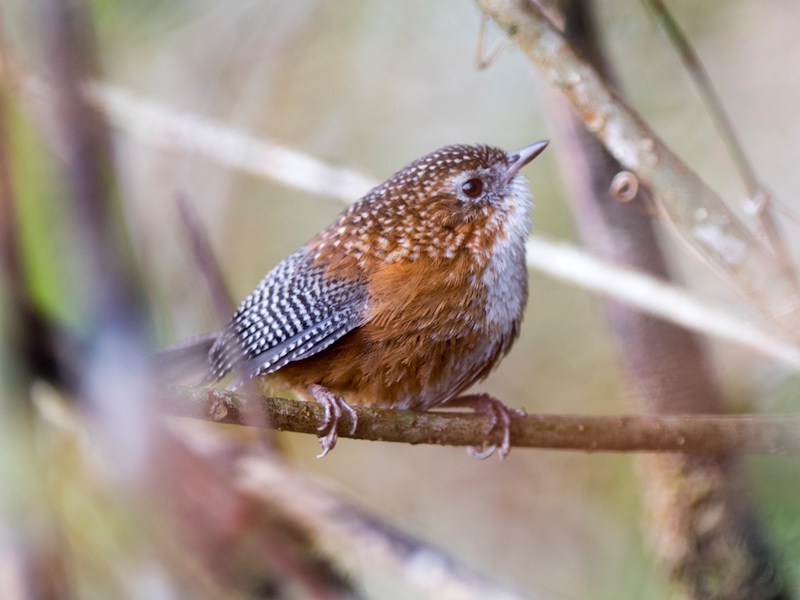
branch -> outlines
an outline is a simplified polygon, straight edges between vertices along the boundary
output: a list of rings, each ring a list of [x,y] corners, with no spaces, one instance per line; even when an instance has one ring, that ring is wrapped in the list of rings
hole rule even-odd
[[[226,323],[235,308],[235,303],[228,288],[225,278],[214,253],[206,231],[191,201],[184,193],[177,195],[177,204],[181,225],[183,226],[195,265],[208,290],[215,311],[220,324]]]
[[[414,596],[434,599],[449,598],[467,600],[518,600],[537,597],[529,593],[523,596],[499,585],[455,560],[441,550],[414,538],[361,509],[345,501],[317,482],[280,462],[250,455],[237,461],[237,488],[256,497],[286,513],[294,522],[304,529],[317,545],[343,562],[348,571],[356,574],[362,580],[369,574],[388,572],[415,591]]]
[[[665,454],[642,457],[640,474],[645,488],[645,519],[659,563],[685,598],[779,598],[787,594],[781,567],[766,542],[737,452],[714,454]],[[616,340],[620,364],[628,382],[631,394],[641,411],[664,416],[685,413],[704,416],[726,412],[723,395],[708,366],[708,357],[696,337],[686,330],[612,302],[604,302],[606,318]],[[621,167],[562,100],[552,104],[559,139],[557,157],[565,170],[570,202],[580,235],[594,253],[669,280],[669,272],[655,233],[652,220],[611,197],[608,182],[616,179]],[[601,48],[598,28],[590,0],[565,2],[564,31],[570,43],[612,82],[615,75]],[[639,188],[641,199],[649,197],[648,188]]]
[[[602,259],[571,244],[555,241],[540,235],[532,235],[526,243],[526,258],[528,267],[588,291],[598,293],[675,324],[742,346],[779,361],[794,370],[800,370],[800,348],[778,334],[774,335],[745,315],[728,310],[716,303],[712,303],[684,289],[644,272]]]
[[[573,450],[589,452],[645,452],[720,453],[735,451],[752,454],[775,455],[800,455],[800,418],[788,415],[692,416],[580,415],[537,414],[512,418],[511,437],[513,447]],[[281,398],[249,395],[214,389],[185,387],[164,387],[158,400],[163,413],[230,424],[248,425],[260,420],[279,430],[316,434],[324,416],[323,408],[315,403]],[[474,413],[425,412],[357,407],[358,427],[354,434],[348,435],[347,416],[340,428],[340,436],[363,440],[459,446],[479,446],[484,443],[500,443],[499,435],[487,435],[488,418]]]
[[[168,150],[195,153],[222,164],[298,189],[350,203],[359,198],[377,183],[355,170],[333,167],[309,155],[268,140],[259,139],[222,124],[188,113],[173,111],[117,87],[94,82],[87,86],[86,91],[98,107],[106,113],[111,124],[139,141]]]
[[[725,109],[723,104],[706,70],[689,40],[668,10],[662,0],[643,0],[644,4],[652,10],[694,82],[708,113],[715,124],[724,144],[732,158],[736,169],[745,186],[748,196],[748,205],[753,205],[755,209],[754,214],[758,219],[762,235],[770,245],[788,276],[795,277],[794,268],[774,219],[771,209],[772,198],[766,193]]]
[[[774,322],[781,324],[796,338],[800,335],[800,305],[797,285],[770,252],[726,206],[722,200],[682,161],[670,150],[633,110],[628,107],[606,84],[596,70],[578,55],[535,3],[521,0],[478,0],[481,9],[491,17],[551,84],[558,88],[590,131],[596,136],[623,167],[634,172],[652,191],[663,217],[702,260]]]

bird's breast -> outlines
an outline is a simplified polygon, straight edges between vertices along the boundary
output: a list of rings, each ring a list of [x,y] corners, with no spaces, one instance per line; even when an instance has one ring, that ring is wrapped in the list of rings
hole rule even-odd
[[[465,243],[444,260],[428,260],[424,255],[416,259],[381,263],[361,273],[368,295],[361,325],[319,354],[282,368],[276,375],[300,391],[310,383],[320,384],[341,395],[351,404],[424,410],[444,403],[487,375],[516,339],[527,297],[527,275],[524,262],[525,223],[520,227],[503,229],[481,239],[465,236]]]

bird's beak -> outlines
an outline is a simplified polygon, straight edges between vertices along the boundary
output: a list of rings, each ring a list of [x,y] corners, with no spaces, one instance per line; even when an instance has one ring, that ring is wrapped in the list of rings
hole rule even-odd
[[[509,183],[519,171],[541,153],[549,145],[549,140],[544,140],[525,147],[518,151],[513,153],[508,156],[508,168],[504,179],[505,183]]]

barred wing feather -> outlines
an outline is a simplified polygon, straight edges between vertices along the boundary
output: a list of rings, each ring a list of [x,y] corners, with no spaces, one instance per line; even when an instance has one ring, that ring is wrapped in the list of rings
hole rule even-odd
[[[322,267],[313,264],[304,247],[288,257],[269,272],[253,292],[241,304],[226,328],[211,350],[209,356],[211,381],[217,381],[231,371],[236,371],[232,387],[240,385],[244,380],[276,371],[290,362],[307,358],[323,350],[348,332],[361,325],[366,303],[364,288],[359,282],[339,280],[323,276]]]

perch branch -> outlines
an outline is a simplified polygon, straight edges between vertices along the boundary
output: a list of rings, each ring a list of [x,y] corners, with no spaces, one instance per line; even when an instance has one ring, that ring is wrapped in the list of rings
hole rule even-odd
[[[733,451],[753,454],[782,455],[800,455],[800,417],[785,415],[695,416],[579,415],[537,414],[512,418],[511,443],[516,447],[573,450],[589,452],[636,452],[723,453]],[[162,390],[159,401],[162,411],[170,415],[202,419],[222,423],[248,425],[260,418],[278,430],[317,434],[324,415],[323,407],[315,403],[212,389],[187,387],[167,387]],[[499,435],[487,435],[488,417],[471,413],[421,412],[356,407],[358,426],[353,436],[347,434],[347,421],[341,428],[340,437],[377,441],[462,446],[476,446],[485,442],[500,443]]]

